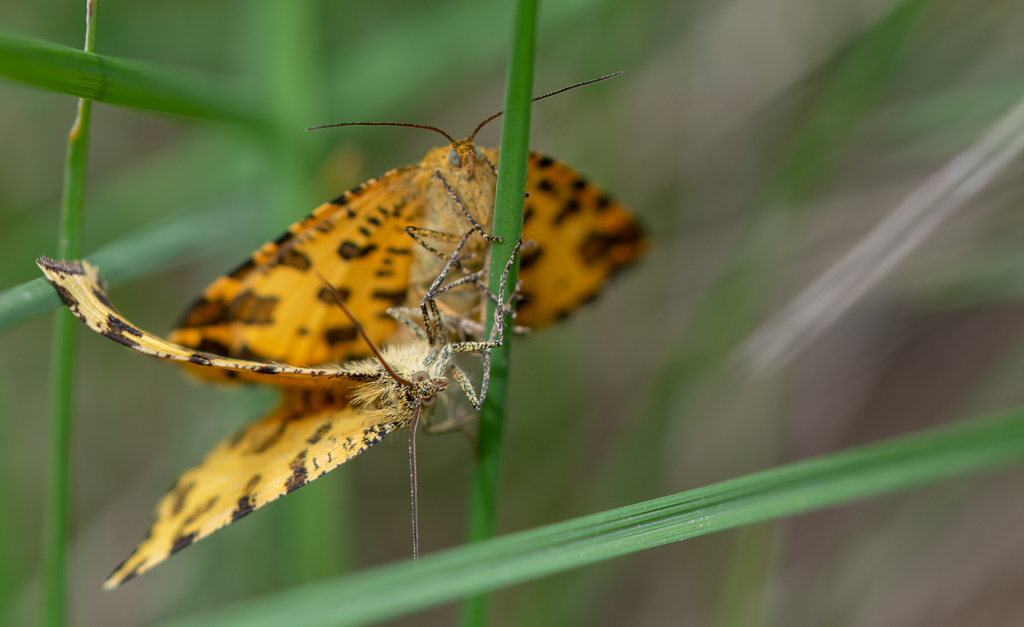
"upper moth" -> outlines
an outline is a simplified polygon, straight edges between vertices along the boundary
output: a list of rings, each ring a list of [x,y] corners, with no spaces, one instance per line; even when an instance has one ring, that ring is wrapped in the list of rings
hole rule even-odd
[[[396,328],[395,321],[385,313],[389,307],[418,304],[462,236],[478,230],[483,237],[470,239],[460,254],[457,274],[474,273],[486,267],[499,151],[477,146],[472,139],[483,123],[466,140],[456,140],[437,128],[450,144],[431,150],[420,163],[397,168],[315,209],[310,216],[291,225],[281,237],[264,245],[234,271],[215,280],[186,311],[170,339],[189,348],[240,359],[313,365],[367,355],[352,325],[332,303],[326,291],[310,270],[315,266],[326,276],[377,344],[386,341]],[[519,275],[522,282],[517,324],[535,328],[554,322],[596,297],[608,276],[643,255],[649,245],[633,214],[571,168],[546,156],[529,154],[522,237],[534,245],[523,250]],[[479,310],[480,294],[474,289],[447,295],[444,313],[469,317]],[[202,375],[252,379],[260,375],[222,371]]]

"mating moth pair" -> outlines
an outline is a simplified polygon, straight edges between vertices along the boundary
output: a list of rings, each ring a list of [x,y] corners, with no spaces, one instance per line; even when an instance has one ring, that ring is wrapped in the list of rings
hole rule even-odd
[[[431,150],[422,162],[393,170],[323,205],[256,252],[233,272],[214,281],[186,312],[168,342],[138,329],[113,308],[96,269],[86,263],[39,259],[39,265],[66,305],[93,330],[138,351],[182,362],[204,379],[272,384],[281,389],[281,402],[270,414],[220,442],[199,465],[185,472],[155,509],[153,526],[141,544],[103,585],[112,589],[144,572],[196,540],[323,475],[397,429],[410,426],[450,385],[449,374],[478,408],[486,387],[476,397],[466,375],[451,360],[457,352],[479,352],[484,355],[504,337],[483,337],[485,300],[497,301],[497,321],[511,311],[510,301],[516,296],[516,325],[535,329],[559,320],[596,297],[610,275],[639,258],[649,245],[633,215],[569,167],[542,155],[529,155],[519,284],[492,294],[485,287],[499,151],[475,146],[472,136],[459,142],[446,135],[450,145]],[[411,330],[414,340],[389,343],[400,322]],[[373,344],[383,345],[381,359],[367,360]]]

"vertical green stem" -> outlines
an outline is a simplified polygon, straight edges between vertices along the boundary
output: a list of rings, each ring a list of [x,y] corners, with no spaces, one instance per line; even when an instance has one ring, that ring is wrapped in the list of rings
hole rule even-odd
[[[264,0],[258,5],[260,19],[258,39],[262,54],[257,56],[265,83],[270,121],[266,146],[271,207],[267,217],[273,231],[278,231],[291,222],[309,213],[315,204],[312,156],[315,143],[326,141],[327,135],[306,133],[304,129],[320,119],[321,81],[317,80],[316,63],[318,39],[317,17],[318,3],[312,0]],[[349,500],[350,490],[348,473],[342,467],[329,483],[315,484],[293,495],[287,508],[282,509],[280,523],[286,528],[282,575],[289,584],[321,579],[344,570],[350,561],[349,549],[353,525]]]
[[[309,213],[314,201],[311,150],[312,143],[325,140],[323,136],[306,133],[304,129],[318,119],[320,95],[315,71],[317,19],[317,4],[311,0],[264,0],[258,5],[260,21],[259,36],[260,55],[253,55],[259,62],[264,79],[270,119],[268,151],[272,187],[269,219],[273,221],[272,228],[277,230]]]
[[[489,286],[492,292],[498,293],[500,277],[515,245],[521,237],[525,191],[535,47],[537,0],[518,0],[516,12],[511,53],[509,58],[497,180],[493,235],[501,236],[502,241],[492,246]],[[492,351],[490,389],[480,413],[476,468],[472,479],[469,509],[468,540],[475,541],[491,537],[495,534],[501,452],[509,366],[510,342]],[[468,627],[486,624],[487,596],[481,595],[467,600],[463,606],[462,623]],[[518,269],[517,260],[509,278],[509,285],[515,285]],[[489,303],[487,321],[489,334],[495,306]]]
[[[61,627],[67,623],[66,555],[69,513],[69,469],[74,349],[76,324],[70,311],[63,308],[56,313],[54,332],[54,355],[51,376],[52,397],[49,426],[50,439],[48,454],[47,510],[44,522],[43,549],[43,616],[46,627]],[[85,172],[86,168],[91,100],[79,99],[76,119],[69,135],[62,194],[57,256],[63,259],[79,257]],[[85,52],[95,51],[95,34],[96,0],[87,0]]]

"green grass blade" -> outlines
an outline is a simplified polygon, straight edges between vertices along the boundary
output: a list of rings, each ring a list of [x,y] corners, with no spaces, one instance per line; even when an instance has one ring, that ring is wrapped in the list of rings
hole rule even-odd
[[[60,304],[60,300],[54,291],[42,277],[28,282],[13,286],[0,293],[0,330],[56,308]]]
[[[318,112],[323,101],[316,64],[318,50],[323,43],[317,36],[317,4],[308,0],[264,0],[256,4],[258,50],[252,54],[267,98],[268,115],[272,124],[264,154],[267,171],[268,191],[272,200],[265,218],[269,232],[273,232],[309,213],[319,200],[312,193],[316,186],[312,153],[315,146],[329,138],[325,133],[308,133],[303,130],[321,117]],[[281,586],[324,579],[346,570],[352,558],[349,552],[352,545],[353,506],[345,501],[351,492],[349,468],[341,468],[341,476],[324,485],[314,484],[308,492],[299,491],[286,508],[279,509],[280,523],[285,530],[278,559],[281,567],[277,580]]]
[[[837,262],[824,272],[759,328],[753,332],[735,352],[735,357],[752,376],[784,365],[897,268],[942,224],[949,220],[980,192],[997,180],[1024,150],[1024,98],[1022,98],[971,145],[917,187]]]
[[[49,627],[61,627],[67,624],[67,549],[69,524],[70,476],[69,464],[70,448],[72,389],[74,380],[73,364],[75,357],[75,343],[78,327],[70,311],[57,311],[54,323],[54,343],[51,382],[52,395],[50,409],[48,454],[47,459],[47,501],[44,523],[42,568],[43,574],[43,624]]]
[[[42,616],[46,627],[62,627],[67,624],[67,540],[69,525],[71,412],[77,323],[70,311],[62,310],[57,313],[54,326],[54,354],[51,378],[52,395],[49,425],[49,441],[47,464],[47,506],[44,524],[42,569],[43,573]],[[69,135],[62,194],[57,253],[66,258],[79,256],[82,214],[90,123],[91,101],[82,97],[78,103],[77,114]],[[90,52],[95,49],[96,1],[88,0],[86,11],[85,51]]]
[[[653,462],[646,457],[652,434],[663,434],[672,421],[688,420],[702,411],[701,403],[722,389],[723,382],[733,383],[725,369],[729,352],[754,328],[769,302],[772,286],[776,285],[789,242],[797,240],[796,214],[808,208],[807,200],[829,180],[833,168],[852,141],[859,123],[867,117],[900,62],[902,51],[927,4],[919,0],[911,0],[896,8],[833,60],[834,72],[825,83],[806,121],[798,128],[781,156],[779,170],[763,192],[763,201],[749,217],[738,244],[718,276],[695,307],[690,322],[672,349],[672,358],[659,375],[641,423],[602,472],[600,484],[606,493],[624,496],[649,484],[663,469],[664,459]],[[842,121],[831,126],[829,120]]]
[[[500,278],[516,244],[522,236],[524,203],[536,37],[537,0],[520,0],[517,4],[511,50],[509,57],[496,189],[493,235],[502,237],[502,242],[493,244],[490,265],[489,288],[494,294],[499,294]],[[477,461],[472,480],[469,506],[468,539],[475,542],[490,537],[495,534],[501,458],[509,369],[510,341],[491,352],[491,372],[490,387],[479,417]],[[468,626],[486,625],[487,596],[477,596],[467,601],[462,609],[462,624]],[[493,325],[494,303],[489,303],[487,321],[487,336]],[[518,266],[517,259],[508,278],[508,285],[516,285]]]
[[[115,285],[162,270],[189,259],[191,255],[213,248],[226,237],[253,237],[259,230],[259,225],[252,221],[244,219],[248,204],[242,203],[235,207],[205,208],[188,213],[172,215],[151,225],[128,234],[88,255],[88,259],[100,267],[109,285]],[[44,279],[40,278],[0,291],[0,331],[35,316],[59,307],[61,303],[55,292]],[[58,253],[58,257],[67,258],[78,257]]]
[[[0,33],[0,75],[52,91],[106,103],[174,114],[227,121],[250,126],[262,126],[262,118],[247,99],[225,87],[223,81],[148,64],[96,54],[16,34]]]
[[[800,514],[980,472],[1024,461],[1024,408],[1019,407],[980,419],[921,432],[790,464],[692,490],[466,546],[424,557],[418,564],[401,563],[318,584],[308,585],[206,614],[170,621],[160,627],[257,627],[286,624],[296,627],[360,625],[404,615],[466,596],[522,582],[669,543],[778,518]]]

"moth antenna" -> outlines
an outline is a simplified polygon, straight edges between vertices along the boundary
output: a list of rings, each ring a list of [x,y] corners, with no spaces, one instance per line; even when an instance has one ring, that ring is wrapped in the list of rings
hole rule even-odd
[[[409,448],[412,523],[413,557],[414,564],[418,562],[418,505],[417,472],[415,439],[415,435],[420,415],[420,405],[417,404],[410,428]]]
[[[349,126],[390,126],[416,128],[430,130],[439,133],[448,139],[450,143],[454,144],[457,142],[453,138],[444,131],[436,127],[425,125],[406,123],[382,122],[348,122],[342,123],[324,125],[312,127],[305,129],[309,131],[330,128]]]
[[[574,84],[542,95],[537,97],[533,98],[531,102],[535,102],[579,87],[599,82],[623,74],[619,71],[605,76]],[[468,137],[471,141],[479,131],[488,123],[501,116],[504,111],[502,110],[490,116],[480,123]]]
[[[414,387],[414,383],[398,375],[387,362],[378,348],[365,331],[361,324],[350,311],[344,303],[342,298],[334,286],[330,284],[316,268],[313,268],[313,272],[324,285],[337,303],[352,322],[360,334],[389,375],[399,383],[408,387]]]

